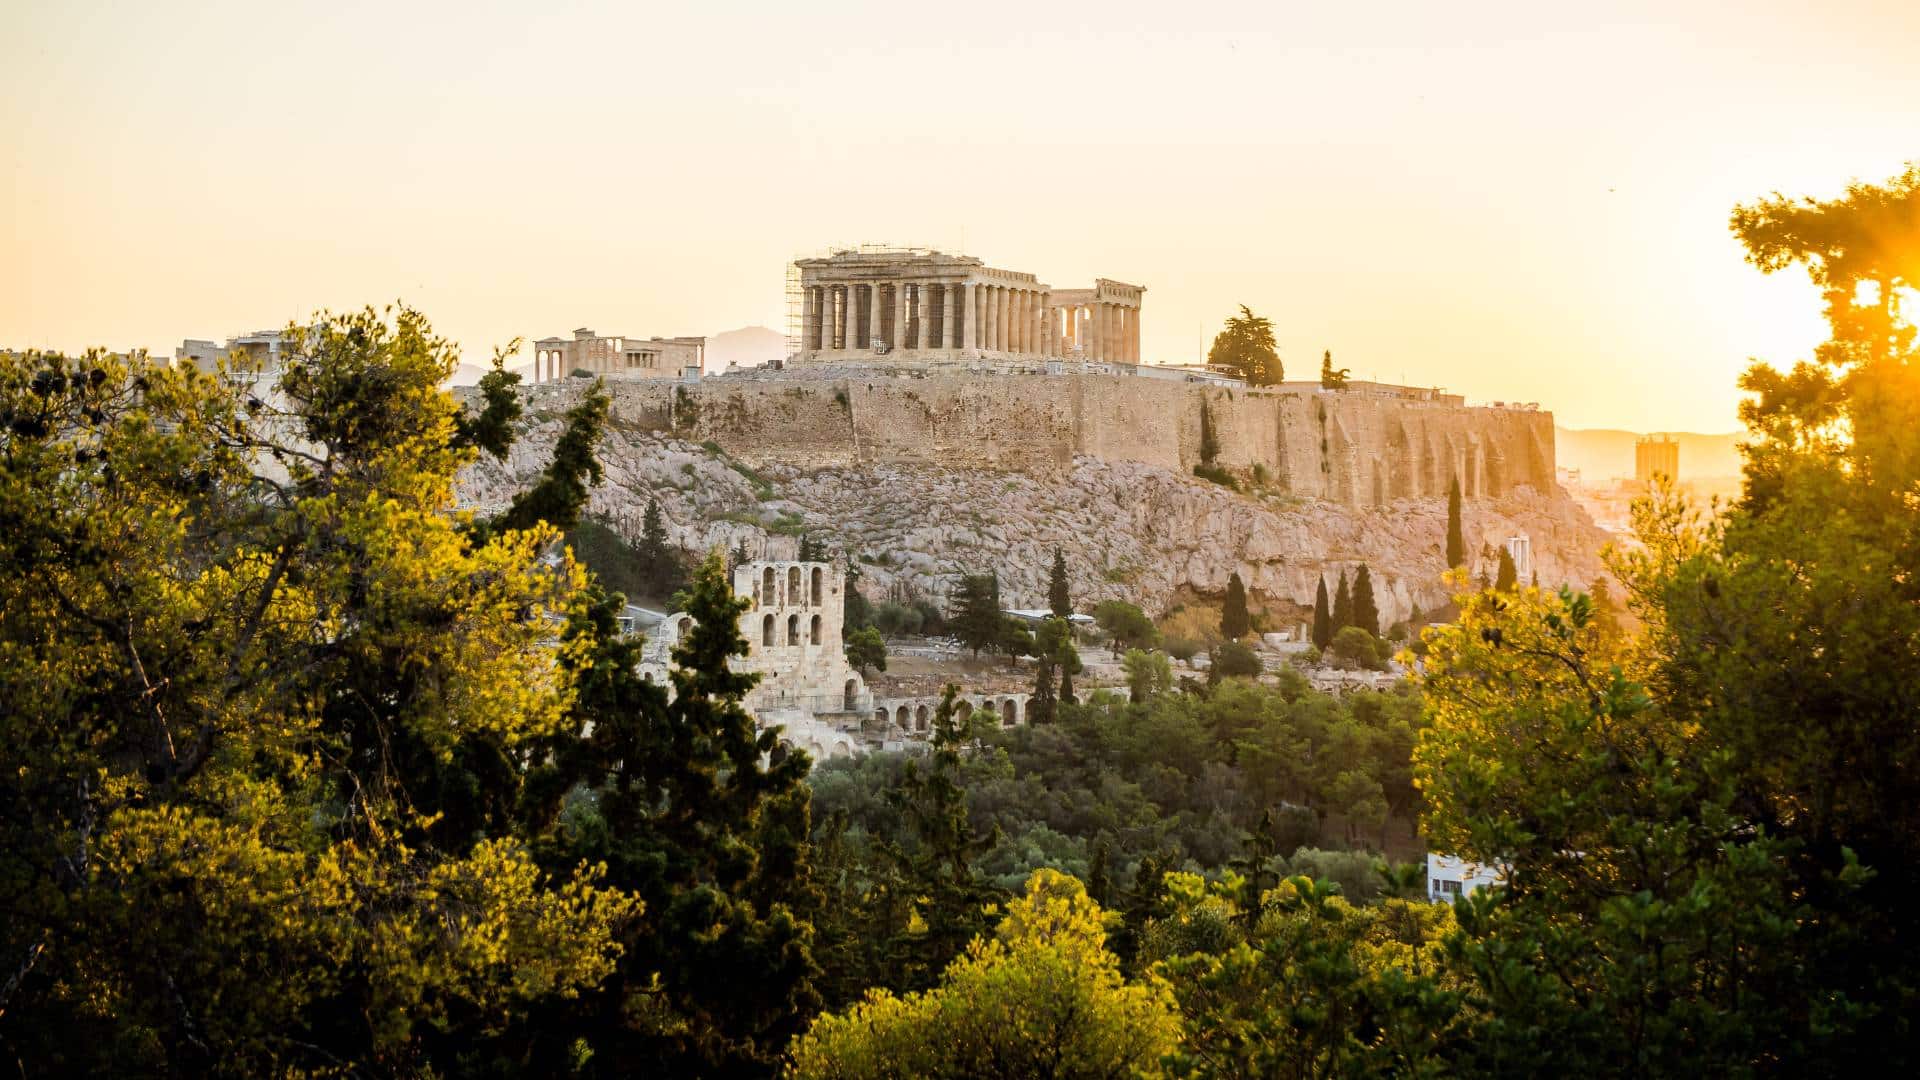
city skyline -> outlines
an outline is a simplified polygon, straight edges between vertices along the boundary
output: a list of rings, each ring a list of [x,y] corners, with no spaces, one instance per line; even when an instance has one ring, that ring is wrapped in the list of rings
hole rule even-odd
[[[1797,271],[1765,278],[1745,263],[1725,224],[1733,205],[1779,190],[1837,195],[1849,179],[1881,180],[1918,152],[1909,102],[1920,98],[1920,75],[1902,54],[1920,27],[1911,5],[1859,2],[1813,12],[1786,5],[1619,5],[1578,16],[1516,7],[1455,14],[1402,5],[1359,15],[1240,6],[1174,13],[1125,2],[1071,14],[984,3],[966,21],[865,3],[806,13],[736,4],[647,13],[577,4],[540,12],[490,5],[328,6],[327,10],[214,3],[125,11],[89,3],[0,12],[8,59],[0,83],[17,107],[0,120],[6,261],[0,273],[0,345],[75,350],[91,345],[169,352],[184,337],[226,337],[337,309],[406,300],[481,363],[496,345],[591,326],[670,336],[785,324],[784,265],[794,257],[859,242],[925,243],[1069,285],[1102,274],[1146,285],[1141,358],[1190,363],[1240,303],[1273,320],[1289,377],[1311,377],[1325,348],[1358,377],[1445,387],[1476,400],[1537,401],[1565,426],[1721,432],[1736,427],[1734,381],[1751,356],[1789,364],[1825,335],[1811,288]]]

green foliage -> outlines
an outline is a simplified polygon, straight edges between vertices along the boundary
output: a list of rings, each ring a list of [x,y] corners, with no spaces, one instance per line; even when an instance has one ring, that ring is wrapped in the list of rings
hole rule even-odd
[[[1517,586],[1517,568],[1510,551],[1503,547],[1498,554],[1498,566],[1493,588],[1502,592],[1512,592]]]
[[[1467,552],[1462,523],[1462,499],[1459,478],[1456,474],[1451,477],[1448,492],[1446,550],[1447,565],[1449,569],[1465,566]]]
[[[596,379],[579,401],[566,415],[566,426],[556,443],[551,463],[534,485],[514,498],[505,513],[487,526],[491,529],[524,531],[541,522],[562,530],[573,528],[587,500],[589,489],[600,481],[603,471],[594,451],[606,424],[609,401],[601,381]],[[299,394],[291,369],[282,384],[289,394]]]
[[[1069,583],[1068,571],[1063,551],[1056,546],[1050,573],[1048,594],[1051,613],[1058,618],[1065,619],[1074,614]]]
[[[503,405],[473,422],[441,388],[458,357],[416,311],[326,316],[291,332],[282,384],[296,410],[286,416],[191,368],[132,366],[106,356],[0,355],[0,530],[8,538],[0,572],[0,944],[0,1040],[22,1072],[45,1075],[455,1070],[464,1061],[515,1057],[528,1046],[515,1019],[565,1002],[607,975],[638,904],[590,860],[534,861],[540,822],[517,815],[527,763],[563,726],[577,689],[558,669],[552,621],[577,609],[582,578],[576,565],[543,566],[537,557],[559,534],[517,503],[521,526],[466,530],[454,507],[454,476],[481,452],[499,449]],[[590,451],[598,430],[587,413],[569,450]]]
[[[1246,305],[1240,305],[1240,315],[1230,317],[1209,348],[1207,364],[1231,370],[1254,386],[1270,385],[1284,380],[1284,369],[1278,356],[1271,320],[1255,315]]]
[[[1246,589],[1236,570],[1230,576],[1224,600],[1220,624],[1221,633],[1227,641],[1239,641],[1251,632],[1251,623],[1248,611]]]
[[[844,636],[844,651],[849,663],[863,674],[869,670],[886,671],[888,654],[884,637],[879,629],[868,625]]]
[[[680,554],[667,540],[663,522],[655,501],[649,499],[640,542],[632,546],[615,532],[593,520],[582,520],[567,533],[567,542],[575,557],[591,571],[600,584],[637,602],[667,603],[685,584],[685,573]]]
[[[1181,1025],[1167,986],[1156,978],[1128,981],[1117,958],[1106,946],[1105,915],[1076,879],[1050,871],[1035,872],[1023,896],[1012,902],[992,937],[975,940],[934,989],[902,997],[878,990],[846,1013],[823,1016],[794,1047],[791,1077],[1088,1077],[1151,1074],[1160,1058],[1174,1049]]]
[[[991,575],[964,574],[952,596],[952,608],[948,616],[949,627],[954,636],[977,657],[982,650],[992,650],[1002,648],[1007,639],[1006,618],[1000,608],[997,579]]]
[[[1567,591],[1486,592],[1467,598],[1455,627],[1432,636],[1428,676],[1433,725],[1417,764],[1432,805],[1426,827],[1442,848],[1506,866],[1506,886],[1463,905],[1456,963],[1486,1002],[1467,1067],[1677,1075],[1902,1075],[1917,1067],[1910,1013],[1920,962],[1912,936],[1920,834],[1910,809],[1920,788],[1920,736],[1911,722],[1920,632],[1908,496],[1920,476],[1910,432],[1920,417],[1912,328],[1893,299],[1920,276],[1920,172],[1912,169],[1886,188],[1857,184],[1829,203],[1775,198],[1735,211],[1734,228],[1762,270],[1804,263],[1825,297],[1832,338],[1789,375],[1757,363],[1743,379],[1750,443],[1743,495],[1725,516],[1706,523],[1667,490],[1635,508],[1638,548],[1613,560],[1643,633],[1623,635],[1608,603]]]
[[[506,357],[518,351],[521,342],[517,339],[495,352],[492,367],[479,379],[478,388],[484,404],[478,414],[460,413],[456,418],[455,445],[474,447],[502,461],[514,440],[514,426],[521,417],[523,410],[516,388],[521,380],[521,375],[505,370]]]
[[[1444,1060],[1462,1041],[1462,994],[1445,975],[1442,942],[1453,926],[1445,907],[1397,899],[1360,909],[1345,902],[1337,885],[1302,875],[1288,877],[1249,906],[1232,880],[1208,887],[1197,875],[1168,876],[1169,912],[1149,926],[1150,955],[1162,956],[1153,969],[1171,983],[1187,1024],[1180,1049],[1167,1060],[1170,1074],[1181,1076],[1392,1076],[1445,1074]]]
[[[1382,650],[1375,637],[1359,626],[1346,626],[1336,633],[1327,654],[1342,667],[1385,671],[1386,665]]]
[[[924,625],[924,617],[921,611],[912,606],[892,601],[885,601],[873,610],[872,623],[884,634],[890,636],[913,636],[921,633]]]
[[[1370,635],[1378,637],[1380,624],[1369,568],[1363,563],[1357,572],[1353,585],[1351,597],[1351,625],[1366,631]]]
[[[1310,640],[1315,648],[1324,650],[1330,646],[1335,628],[1333,624],[1325,580],[1322,576],[1318,578],[1310,635]]]
[[[843,610],[843,633],[851,633],[875,624],[873,608],[857,585],[863,575],[858,561],[849,556],[844,565]]]
[[[1215,464],[1220,449],[1216,430],[1213,423],[1209,398],[1203,392],[1200,402],[1200,466],[1212,468]],[[1196,466],[1196,475],[1202,475],[1200,468]]]
[[[1209,672],[1210,678],[1215,681],[1225,678],[1251,678],[1259,676],[1263,670],[1263,666],[1254,651],[1249,647],[1238,642],[1228,641],[1217,645],[1212,651]]]
[[[1284,858],[1300,845],[1322,842],[1319,820],[1326,815],[1365,816],[1372,800],[1384,800],[1393,819],[1408,822],[1420,807],[1411,772],[1412,745],[1423,721],[1419,698],[1406,692],[1353,692],[1341,698],[1316,693],[1297,675],[1277,688],[1242,679],[1226,680],[1205,696],[1164,691],[1137,705],[1103,694],[1078,707],[1061,705],[1056,723],[999,729],[996,722],[975,733],[983,748],[956,758],[955,773],[975,836],[990,838],[971,864],[1000,883],[1017,884],[1035,868],[1048,867],[1087,877],[1102,843],[1112,881],[1149,890],[1161,866],[1188,866],[1218,875],[1243,854],[1247,836],[1271,816],[1273,851]],[[874,851],[887,843],[911,844],[905,825],[883,797],[906,756],[885,753],[822,763],[815,771],[816,847],[842,851],[848,881],[873,877]],[[1350,830],[1348,842],[1377,843],[1378,823]],[[1136,895],[1134,928],[1143,925],[1151,902]]]
[[[1096,605],[1093,615],[1098,626],[1109,635],[1118,648],[1152,648],[1158,641],[1158,630],[1140,608],[1124,601],[1106,600]]]
[[[1323,354],[1323,359],[1320,371],[1320,382],[1323,389],[1336,390],[1345,390],[1347,383],[1350,369],[1346,368],[1335,369],[1332,363],[1330,350],[1325,350]]]
[[[1335,633],[1353,625],[1353,611],[1351,594],[1345,571],[1343,568],[1339,574],[1333,609],[1331,613],[1332,626]]]
[[[1141,703],[1170,690],[1173,684],[1172,668],[1166,654],[1130,648],[1123,657],[1122,666],[1125,672],[1131,702]]]
[[[1239,480],[1229,469],[1213,464],[1199,464],[1194,467],[1193,474],[1200,478],[1237,491],[1240,487]]]

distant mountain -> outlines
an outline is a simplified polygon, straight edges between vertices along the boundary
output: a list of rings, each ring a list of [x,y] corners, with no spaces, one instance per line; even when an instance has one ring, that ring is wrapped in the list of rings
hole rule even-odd
[[[706,346],[708,374],[717,374],[732,368],[760,366],[772,361],[785,359],[787,351],[787,341],[784,334],[766,327],[749,326],[708,336]]]
[[[1632,477],[1634,472],[1634,445],[1643,433],[1610,429],[1568,429],[1556,427],[1556,464],[1561,467],[1579,469],[1586,483],[1599,484],[1616,477]],[[1679,444],[1679,480],[1737,476],[1742,463],[1736,446],[1745,433],[1711,434],[1670,432],[1665,434]]]

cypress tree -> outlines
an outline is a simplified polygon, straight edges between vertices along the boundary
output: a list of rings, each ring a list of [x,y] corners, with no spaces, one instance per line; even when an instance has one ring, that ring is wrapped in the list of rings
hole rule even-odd
[[[971,649],[976,659],[981,650],[999,647],[1005,636],[1003,627],[1004,619],[997,601],[997,580],[989,575],[965,575],[953,595],[953,609],[949,617],[951,627],[963,645]]]
[[[1354,580],[1351,599],[1352,611],[1352,624],[1364,629],[1372,636],[1379,637],[1379,618],[1369,571],[1367,564],[1362,564]]]
[[[1329,647],[1334,631],[1327,590],[1323,575],[1318,579],[1311,632],[1311,641],[1317,648],[1324,650]]]
[[[1212,465],[1218,456],[1219,445],[1211,418],[1210,408],[1207,398],[1203,395],[1201,404],[1200,427],[1200,453],[1202,464]]]
[[[1230,577],[1220,623],[1221,632],[1229,641],[1238,641],[1247,635],[1251,630],[1245,587],[1236,570]]]
[[[1053,616],[1057,618],[1066,619],[1072,614],[1072,605],[1069,587],[1066,562],[1062,550],[1056,546],[1049,582],[1049,603]]]
[[[636,548],[641,564],[641,580],[645,582],[649,596],[655,599],[666,599],[683,585],[683,574],[678,554],[669,543],[662,514],[656,499],[649,499],[643,519],[642,533]]]
[[[1494,588],[1499,591],[1510,592],[1514,590],[1517,584],[1517,568],[1510,552],[1504,548],[1499,553],[1499,563]]]
[[[1448,569],[1463,566],[1467,557],[1461,519],[1462,502],[1459,481],[1457,474],[1451,480],[1448,495],[1448,518],[1446,544],[1446,554]]]
[[[1334,633],[1352,624],[1352,607],[1350,590],[1344,570],[1339,575],[1336,595],[1332,612],[1332,625]]]

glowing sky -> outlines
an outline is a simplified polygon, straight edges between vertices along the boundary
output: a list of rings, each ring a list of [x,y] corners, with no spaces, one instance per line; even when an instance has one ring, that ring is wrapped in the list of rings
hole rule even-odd
[[[589,327],[626,334],[710,333],[754,323],[784,328],[783,264],[795,254],[856,242],[932,243],[1073,288],[1101,275],[1147,284],[1143,349],[1149,360],[1185,362],[1240,302],[1273,319],[1290,374],[1312,375],[1324,347],[1357,375],[1443,385],[1476,399],[1538,401],[1566,425],[1730,431],[1745,356],[1793,359],[1821,336],[1812,291],[1798,274],[1764,278],[1744,264],[1724,225],[1732,204],[1773,191],[1834,195],[1850,177],[1880,181],[1920,154],[1920,2],[1555,4],[781,3],[133,3],[0,1],[0,345],[75,349],[91,344],[169,351],[183,337],[224,337],[312,312],[406,298],[481,361],[493,344]]]

